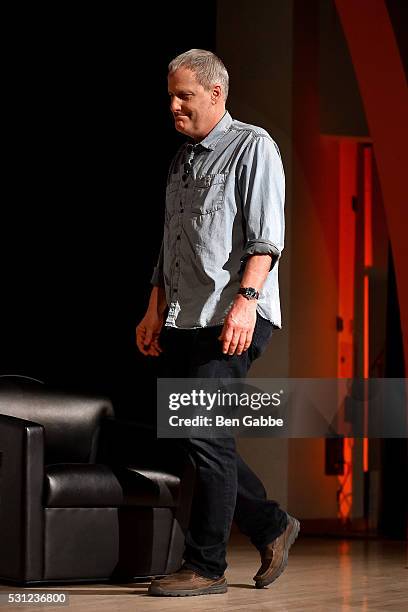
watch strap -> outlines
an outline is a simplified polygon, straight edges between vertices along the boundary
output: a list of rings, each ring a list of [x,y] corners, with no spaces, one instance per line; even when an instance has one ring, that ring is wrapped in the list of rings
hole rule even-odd
[[[247,298],[249,300],[258,300],[259,298],[259,293],[255,288],[251,287],[241,287],[238,292],[240,294]]]

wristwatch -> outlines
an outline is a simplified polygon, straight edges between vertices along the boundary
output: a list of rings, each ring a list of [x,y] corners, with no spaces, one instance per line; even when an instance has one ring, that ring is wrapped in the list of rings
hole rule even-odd
[[[258,300],[259,298],[259,293],[255,288],[251,287],[241,287],[237,293],[242,295],[249,300]]]

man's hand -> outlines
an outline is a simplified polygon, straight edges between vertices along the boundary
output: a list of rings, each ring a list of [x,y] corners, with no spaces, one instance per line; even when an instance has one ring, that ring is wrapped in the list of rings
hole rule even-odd
[[[222,341],[222,350],[224,354],[232,355],[235,354],[240,355],[249,348],[251,343],[256,320],[256,312],[257,300],[248,300],[243,296],[237,295],[233,305],[230,310],[225,320],[222,331],[218,339]]]
[[[145,355],[154,356],[154,357],[159,356],[162,351],[158,341],[160,332],[163,326],[164,318],[156,313],[148,310],[145,315],[136,328],[136,343],[139,350]]]

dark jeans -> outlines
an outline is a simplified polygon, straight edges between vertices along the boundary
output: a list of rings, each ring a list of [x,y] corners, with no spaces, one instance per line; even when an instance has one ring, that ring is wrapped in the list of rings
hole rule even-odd
[[[200,439],[188,438],[176,441],[186,446],[196,463],[197,473],[189,529],[186,535],[185,565],[203,576],[214,578],[221,576],[226,568],[226,549],[233,519],[241,531],[248,536],[258,550],[269,543],[285,530],[287,523],[287,516],[274,500],[268,500],[263,484],[237,453],[234,438]],[[201,378],[245,378],[251,364],[264,350],[272,334],[273,325],[258,315],[251,346],[243,355],[224,355],[221,350],[221,342],[217,339],[223,326],[185,330],[166,328],[161,333],[161,343],[164,350],[160,360],[160,377]]]

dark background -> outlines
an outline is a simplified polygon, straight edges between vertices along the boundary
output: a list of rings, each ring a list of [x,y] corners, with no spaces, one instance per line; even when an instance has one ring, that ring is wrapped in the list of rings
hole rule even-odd
[[[183,138],[175,132],[168,106],[166,75],[168,62],[177,54],[195,46],[215,50],[216,20],[216,0],[172,8],[92,6],[28,5],[1,9],[3,52],[2,92],[3,118],[7,139],[4,144],[3,191],[0,228],[1,294],[0,321],[0,375],[26,375],[61,387],[104,393],[113,398],[116,414],[147,421],[155,412],[155,360],[142,357],[134,343],[135,326],[144,314],[151,287],[149,283],[162,237],[164,194],[168,163]],[[407,464],[406,440],[383,440],[381,461],[382,507],[379,531],[393,537],[405,537],[407,498],[406,478]],[[405,376],[397,293],[390,257],[387,316],[386,377]],[[406,1],[386,0],[402,58],[407,67]],[[294,12],[304,13],[304,3],[295,1]],[[239,39],[230,42],[239,48]]]
[[[207,2],[205,8],[188,6],[188,15],[176,8],[126,11],[123,7],[73,10],[32,8],[7,17],[7,74],[6,99],[10,106],[7,119],[10,136],[6,165],[6,191],[1,214],[1,280],[2,294],[0,333],[1,353],[0,374],[19,374],[38,378],[48,383],[109,394],[115,400],[117,409],[132,413],[140,402],[140,392],[153,382],[155,363],[139,354],[135,345],[135,326],[144,314],[151,288],[149,283],[161,243],[167,166],[183,138],[175,132],[168,105],[167,65],[174,56],[194,46],[215,50],[215,2]]]

